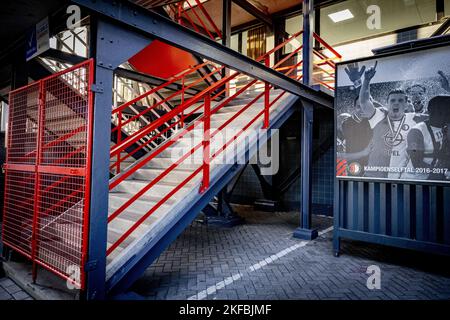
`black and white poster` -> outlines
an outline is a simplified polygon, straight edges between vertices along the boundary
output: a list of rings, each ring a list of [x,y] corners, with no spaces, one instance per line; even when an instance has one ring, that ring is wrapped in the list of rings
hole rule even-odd
[[[336,170],[338,178],[362,178],[366,180],[377,179],[397,181],[427,181],[450,182],[450,47],[440,47],[412,52],[342,63],[337,66],[337,78],[335,102],[336,115],[337,159],[337,166]]]

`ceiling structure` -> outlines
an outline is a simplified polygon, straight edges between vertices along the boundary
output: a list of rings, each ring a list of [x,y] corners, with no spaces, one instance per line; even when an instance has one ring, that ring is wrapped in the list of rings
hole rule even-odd
[[[2,22],[2,26],[0,29],[0,39],[2,46],[0,52],[22,36],[32,27],[38,22],[47,16],[50,13],[61,7],[61,1],[55,0],[17,0],[15,1],[1,1],[0,20]]]
[[[254,5],[259,8],[264,8],[266,12],[271,15],[277,12],[297,6],[300,8],[302,1],[300,0],[252,0]],[[231,9],[231,28],[245,24],[246,24],[257,19],[252,15],[233,2]],[[218,26],[222,26],[222,0],[211,0],[203,4],[203,5],[214,21]]]
[[[321,9],[321,36],[326,39],[329,44],[334,45],[348,41],[373,36],[378,34],[390,32],[413,26],[436,22],[436,0],[399,0],[395,1],[389,0],[348,0],[331,5]],[[367,27],[368,19],[370,15],[367,13],[369,5],[375,5],[381,8],[381,19],[380,28],[375,28],[371,29]],[[335,22],[331,19],[330,15],[346,12],[351,12],[351,16],[341,21]]]
[[[130,2],[132,2],[138,5],[147,9],[150,9],[166,5],[178,2],[180,2],[180,0],[130,0]]]
[[[270,15],[299,5],[303,2],[300,0],[247,0],[262,12]],[[257,20],[254,16],[249,13],[233,2],[232,4],[231,19],[231,27],[241,26]],[[222,0],[210,0],[203,3],[204,8],[208,12],[212,19],[220,29],[222,25]],[[191,14],[190,16],[195,23],[200,24],[195,15]]]

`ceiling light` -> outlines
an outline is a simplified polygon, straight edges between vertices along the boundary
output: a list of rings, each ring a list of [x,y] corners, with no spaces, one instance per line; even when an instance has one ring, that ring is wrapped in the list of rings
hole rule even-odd
[[[343,21],[350,19],[354,17],[350,10],[348,9],[344,9],[346,10],[339,11],[328,15],[333,22],[335,23]]]

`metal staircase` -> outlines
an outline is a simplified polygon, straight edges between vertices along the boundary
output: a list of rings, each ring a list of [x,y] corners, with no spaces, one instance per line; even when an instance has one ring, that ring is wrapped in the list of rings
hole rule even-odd
[[[111,149],[111,158],[116,157],[129,145],[166,121],[172,128],[179,127],[174,135],[140,159],[134,162],[117,161],[115,165],[121,167],[121,172],[110,180],[107,261],[107,287],[111,293],[124,291],[160,253],[198,214],[271,136],[271,130],[266,130],[261,135],[261,129],[278,129],[294,111],[298,97],[235,71],[231,71],[225,77],[188,99],[181,99],[172,111],[134,133]],[[275,53],[294,41],[302,32],[298,32],[257,60],[297,81],[302,78],[302,63],[299,58],[293,59],[303,47],[299,46],[275,64],[273,57]],[[117,113],[126,107],[165,87],[163,84],[116,108],[112,113]],[[184,77],[202,66],[198,65],[179,77]],[[212,72],[221,73],[225,67],[216,67]],[[178,76],[167,83],[181,81]],[[171,95],[178,96],[184,94],[181,90]],[[150,111],[157,103],[142,112],[144,114]],[[286,61],[294,61],[290,66]],[[156,139],[159,133],[151,138]]]
[[[240,171],[243,167],[270,138],[274,129],[279,128],[295,111],[299,96],[277,88],[273,83],[261,81],[208,60],[203,60],[155,86],[116,74],[111,116],[107,242],[106,287],[110,296],[125,291],[181,232]],[[63,199],[56,198],[50,205],[51,215],[38,216],[32,203],[27,203],[27,216],[21,220],[25,247],[14,246],[13,240],[5,243],[65,279],[72,279],[65,269],[68,263],[58,264],[58,259],[74,256],[81,275],[72,281],[83,290],[86,265],[89,188],[80,196],[73,197],[77,190],[64,191]],[[256,60],[265,66],[296,81],[302,80],[302,46],[298,40],[302,31],[292,35]],[[83,114],[73,115],[73,108],[82,104],[76,101],[64,104],[64,99],[55,95],[61,106],[57,125],[65,127],[60,111],[68,109],[69,121],[79,120],[85,127],[78,124],[52,137],[54,144],[66,144],[81,131],[89,131],[88,110],[92,105],[92,79],[85,76]],[[341,57],[316,34],[316,38],[324,47],[315,51],[315,79],[317,84],[331,89],[334,82],[334,61]],[[197,10],[203,13],[201,1],[195,0],[195,9],[191,0],[165,7],[171,15],[181,23]],[[48,71],[58,72],[53,78],[61,79],[58,90],[65,93],[74,91],[73,84],[64,80],[65,70],[78,70],[76,66],[65,65],[46,60]],[[205,35],[217,41],[221,34],[206,16],[206,21],[212,24],[200,23],[205,30],[215,29]],[[85,159],[91,159],[88,150],[67,150],[62,156],[82,155]],[[69,176],[52,181],[52,188],[62,189],[65,185],[57,181],[72,179],[75,173],[69,171]],[[39,163],[43,147],[37,148],[33,144],[28,151]],[[122,75],[127,72],[137,72],[128,63],[120,66]],[[36,131],[46,131],[52,119],[48,118],[45,126],[37,125]],[[89,177],[90,164],[87,160],[82,177]],[[34,199],[45,196],[45,186],[34,195]],[[50,241],[43,243],[40,237],[45,233]],[[84,148],[91,148],[88,133]],[[47,249],[44,260],[39,260],[39,254]],[[87,65],[91,76],[93,60]],[[40,98],[37,103],[49,108]],[[28,171],[36,170],[33,161]],[[79,187],[90,185],[88,181],[81,183]],[[191,27],[196,30],[197,23],[193,22]],[[34,135],[39,144],[39,133]],[[202,20],[197,12],[197,22]],[[11,186],[11,198],[15,188]],[[15,235],[7,232],[6,237]]]

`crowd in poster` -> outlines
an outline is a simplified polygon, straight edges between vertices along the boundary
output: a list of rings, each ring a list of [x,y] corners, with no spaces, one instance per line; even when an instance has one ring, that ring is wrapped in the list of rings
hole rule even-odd
[[[450,182],[450,58],[450,47],[436,48],[382,57],[339,65],[337,69],[338,76],[336,94],[337,176],[402,181],[429,181]]]

